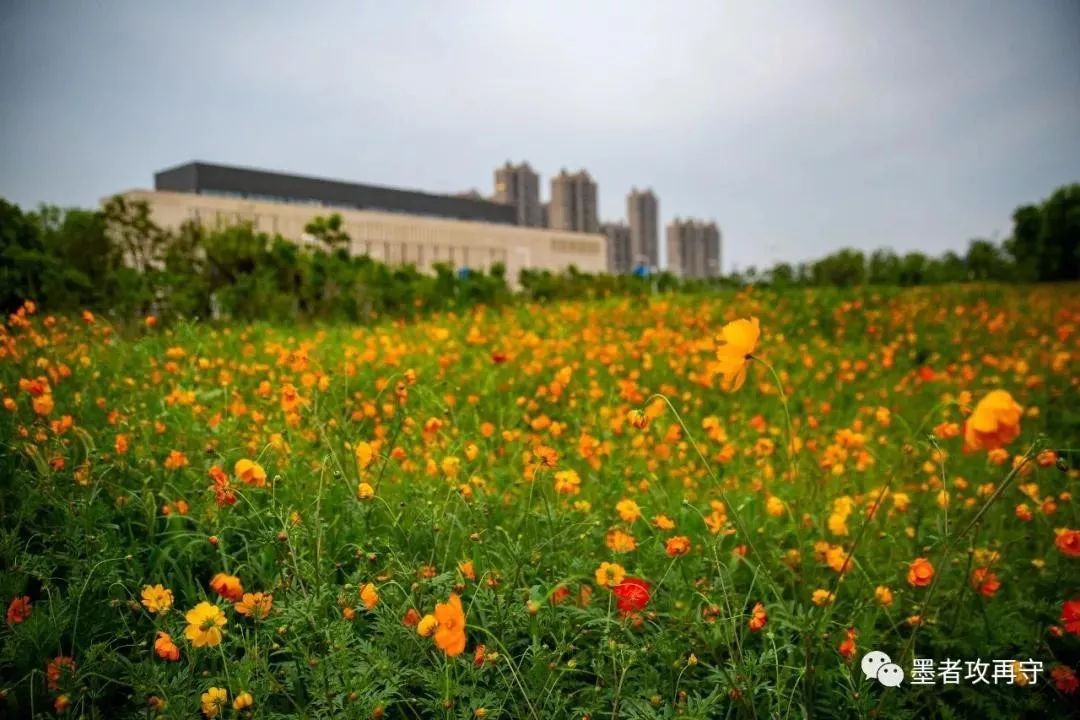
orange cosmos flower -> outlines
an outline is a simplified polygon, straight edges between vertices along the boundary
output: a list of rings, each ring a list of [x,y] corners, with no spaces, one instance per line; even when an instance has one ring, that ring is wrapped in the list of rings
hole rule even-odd
[[[242,584],[238,577],[224,573],[218,573],[212,579],[209,586],[220,596],[234,602],[242,599],[244,592]]]
[[[168,661],[175,662],[179,660],[180,656],[180,652],[178,647],[174,642],[169,634],[159,630],[154,644],[154,648],[157,655],[161,658]]]
[[[451,658],[461,654],[465,650],[466,638],[465,632],[466,620],[460,599],[455,593],[451,593],[447,603],[437,603],[434,613],[437,624],[435,632],[435,644]]]
[[[636,541],[633,536],[621,530],[616,529],[609,532],[606,537],[606,543],[608,548],[612,551],[618,553],[627,553],[636,549]]]
[[[996,574],[986,567],[979,567],[972,572],[971,579],[971,584],[973,588],[983,596],[987,598],[993,597],[999,589],[1001,584]]]
[[[661,514],[653,517],[652,524],[659,529],[667,531],[668,530],[673,530],[676,526],[675,522],[665,515]]]
[[[32,406],[36,414],[43,416],[47,416],[53,411],[55,404],[51,394],[46,394],[32,398]]]
[[[185,454],[176,450],[171,450],[164,463],[164,468],[171,470],[179,469],[188,465],[189,462]]]
[[[282,386],[280,400],[281,406],[284,412],[289,413],[295,411],[297,407],[304,402],[294,385],[288,383]]]
[[[751,616],[748,621],[748,626],[751,631],[756,633],[763,629],[767,623],[768,617],[766,612],[762,603],[758,602],[752,607]]]
[[[232,705],[234,710],[241,711],[250,707],[254,702],[251,694],[245,691],[240,693],[235,699]]]
[[[623,521],[628,523],[632,523],[641,517],[641,512],[640,508],[635,501],[628,499],[623,499],[616,504],[616,509]]]
[[[914,587],[925,587],[929,585],[934,576],[935,570],[933,565],[928,559],[920,557],[915,559],[910,563],[907,575],[907,582]]]
[[[366,470],[373,462],[375,458],[375,454],[374,447],[369,443],[365,441],[359,441],[354,448],[354,455],[357,463],[360,470]]]
[[[756,348],[760,335],[759,321],[755,316],[748,319],[739,319],[725,325],[716,341],[720,344],[716,351],[719,372],[722,376],[722,388],[729,392],[737,391],[744,383],[752,354]]]
[[[647,428],[650,422],[649,416],[644,412],[638,409],[634,409],[629,411],[627,416],[632,426],[638,429],[643,429]]]
[[[547,446],[539,445],[533,449],[533,453],[540,466],[546,468],[554,468],[558,460],[558,454],[556,450]]]
[[[252,617],[259,620],[264,619],[268,616],[271,610],[273,601],[273,594],[255,593],[245,593],[240,601],[237,602],[234,607],[239,614]]]
[[[1075,558],[1080,556],[1080,530],[1076,530],[1061,528],[1055,530],[1056,536],[1055,543],[1059,550],[1066,556]]]
[[[379,596],[374,584],[369,582],[363,586],[360,592],[360,597],[362,602],[367,610],[372,610],[377,604],[379,600]]]
[[[236,462],[234,468],[234,473],[240,481],[249,486],[262,488],[266,486],[267,476],[265,469],[259,464],[249,459],[241,459]]]
[[[557,493],[568,495],[577,495],[580,491],[581,479],[577,472],[571,469],[559,471],[554,474],[554,486]]]
[[[6,620],[9,625],[15,625],[23,622],[32,614],[31,600],[29,596],[22,596],[20,597],[14,597],[9,604],[6,615]]]
[[[687,554],[691,548],[691,544],[689,540],[686,536],[676,536],[669,538],[666,542],[666,554],[670,557],[675,557]]]
[[[987,394],[976,406],[964,427],[964,450],[970,452],[978,449],[993,450],[1001,448],[1014,440],[1020,434],[1020,418],[1024,410],[1006,390],[994,390]]]

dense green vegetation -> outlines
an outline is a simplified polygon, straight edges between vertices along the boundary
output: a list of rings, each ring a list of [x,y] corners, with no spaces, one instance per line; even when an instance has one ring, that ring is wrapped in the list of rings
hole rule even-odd
[[[430,276],[410,267],[390,267],[366,257],[350,257],[339,216],[316,218],[307,229],[322,242],[309,249],[243,225],[211,231],[190,224],[174,233],[155,226],[145,205],[127,203],[118,196],[99,210],[44,208],[28,213],[0,198],[0,309],[10,313],[29,297],[50,311],[89,309],[121,319],[136,319],[151,313],[163,318],[305,319],[367,321],[386,315],[403,317],[422,312],[501,304],[513,297],[503,268],[463,273],[445,264]],[[711,281],[682,281],[665,272],[649,280],[633,277],[525,270],[518,279],[524,296],[534,299],[581,298],[675,290],[708,291],[720,286],[903,286],[978,281],[1059,281],[1080,279],[1080,184],[1061,188],[1041,204],[1016,209],[1012,236],[1001,245],[985,240],[973,240],[964,256],[949,251],[938,258],[915,252],[900,256],[886,249],[867,254],[846,248],[817,261],[795,265],[784,263],[762,270],[755,268]]]

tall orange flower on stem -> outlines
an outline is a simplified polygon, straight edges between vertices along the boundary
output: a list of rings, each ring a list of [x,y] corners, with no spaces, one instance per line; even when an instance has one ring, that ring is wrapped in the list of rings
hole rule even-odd
[[[758,602],[752,607],[751,616],[748,621],[748,626],[751,632],[758,632],[764,628],[767,623],[768,617],[763,604]]]
[[[460,599],[455,593],[451,593],[447,603],[437,603],[434,612],[434,617],[438,624],[435,633],[435,644],[451,658],[461,654],[465,650],[466,639],[465,630],[466,620]]]
[[[175,662],[179,660],[180,656],[180,652],[172,638],[168,633],[162,631],[158,631],[154,645],[155,653],[161,658],[168,661]]]
[[[981,399],[964,425],[964,451],[969,452],[980,449],[991,450],[999,449],[1013,441],[1020,434],[1020,420],[1023,409],[1006,390],[994,390]]]
[[[209,586],[220,596],[234,602],[241,600],[244,594],[244,589],[240,580],[238,577],[224,573],[217,573],[212,579]]]
[[[719,345],[716,351],[719,372],[722,376],[721,386],[725,391],[734,392],[741,388],[745,381],[752,355],[757,346],[760,335],[759,321],[755,316],[748,319],[739,319],[725,325],[717,339]]]
[[[907,575],[907,582],[914,587],[925,587],[929,585],[933,578],[935,573],[934,567],[928,559],[920,557],[915,559],[910,563]]]

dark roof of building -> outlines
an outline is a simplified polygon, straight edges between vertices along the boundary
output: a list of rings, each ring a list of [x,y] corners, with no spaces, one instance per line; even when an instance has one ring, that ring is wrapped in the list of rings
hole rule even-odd
[[[370,185],[269,171],[199,162],[191,162],[155,173],[155,189],[159,190],[235,196],[255,200],[321,204],[330,207],[366,209],[506,224],[517,224],[514,206],[484,200]]]

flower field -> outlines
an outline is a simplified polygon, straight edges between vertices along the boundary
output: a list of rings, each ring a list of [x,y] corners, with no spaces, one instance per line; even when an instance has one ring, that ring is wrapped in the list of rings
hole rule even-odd
[[[1065,717],[1080,711],[1080,472],[1080,288],[1071,286],[965,288],[755,291],[506,307],[363,327],[157,325],[118,328],[95,316],[51,317],[28,304],[0,329],[0,598],[8,610],[0,632],[0,715],[168,718],[311,717],[384,718]],[[862,657],[884,651],[907,676],[898,688],[864,674]]]

